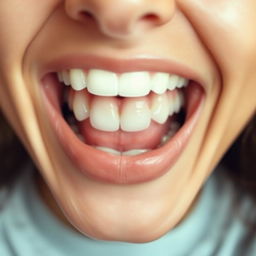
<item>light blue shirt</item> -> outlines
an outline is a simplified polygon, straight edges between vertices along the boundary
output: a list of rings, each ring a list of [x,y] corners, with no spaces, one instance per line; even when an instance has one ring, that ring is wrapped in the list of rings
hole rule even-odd
[[[233,204],[235,200],[236,192],[233,186],[227,179],[218,177],[218,175],[214,175],[208,181],[201,194],[196,206],[191,214],[177,227],[159,239],[148,243],[135,244],[137,243],[115,242],[94,240],[77,233],[70,228],[60,222],[49,210],[44,204],[36,190],[32,177],[32,171],[27,171],[19,180],[15,186],[4,207],[0,212],[0,256],[97,256],[101,255],[108,256],[199,256],[217,255],[219,256],[252,255],[256,255],[256,239],[248,247],[248,254],[241,254],[237,252],[240,247],[241,239],[245,236],[248,231],[237,211],[234,211]],[[251,204],[249,200],[244,200],[242,207],[242,212],[250,211]]]

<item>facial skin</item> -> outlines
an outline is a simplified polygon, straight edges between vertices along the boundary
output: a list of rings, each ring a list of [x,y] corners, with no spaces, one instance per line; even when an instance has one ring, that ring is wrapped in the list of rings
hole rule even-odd
[[[215,1],[203,0],[107,0],[46,0],[42,1],[24,0],[0,1],[0,98],[1,108],[28,150],[45,180],[49,189],[41,182],[41,191],[51,209],[82,233],[95,239],[135,242],[147,242],[158,238],[176,226],[187,213],[204,182],[224,153],[255,111],[256,79],[256,37],[255,30],[256,18],[255,14],[256,4],[254,0]],[[167,58],[190,67],[202,77],[205,82],[205,101],[196,127],[187,146],[174,166],[164,175],[149,182],[130,185],[109,184],[88,178],[80,173],[65,154],[50,125],[40,87],[40,78],[37,73],[50,62],[67,55],[74,54],[88,54],[123,59],[150,56],[157,58]],[[84,11],[89,11],[92,16],[80,15]],[[49,190],[53,195],[56,202],[50,198]]]

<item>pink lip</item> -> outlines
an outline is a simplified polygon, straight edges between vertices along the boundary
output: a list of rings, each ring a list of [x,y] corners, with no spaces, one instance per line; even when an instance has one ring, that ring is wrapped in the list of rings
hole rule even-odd
[[[67,55],[67,56],[59,58],[49,63],[43,67],[40,73],[40,77],[44,77],[47,73],[62,71],[66,69],[79,68],[86,70],[93,68],[107,70],[119,73],[134,71],[143,71],[162,72],[166,72],[171,74],[175,74],[189,79],[195,81],[202,85],[206,84],[206,80],[191,68],[183,64],[177,63],[170,59],[162,59],[155,57],[150,56],[146,57],[144,56],[131,59],[130,58],[124,59],[103,58],[99,56],[91,55]]]
[[[80,141],[63,118],[56,101],[52,100],[52,91],[53,85],[59,89],[59,83],[49,77],[43,80],[43,94],[50,122],[56,135],[66,154],[78,170],[88,177],[102,182],[116,184],[132,184],[146,182],[157,178],[169,171],[176,162],[186,146],[196,126],[204,100],[204,92],[202,87],[195,82],[191,83],[187,88],[187,114],[185,123],[174,136],[163,146],[159,148],[137,156],[117,156],[96,149]],[[74,67],[86,69],[91,68],[100,68],[120,72],[135,70],[159,71],[172,73],[187,77],[196,81],[202,81],[199,76],[188,68],[183,69],[178,65],[174,67],[173,63],[168,65],[167,62],[156,59],[152,61],[148,59],[131,61],[125,60],[119,62],[107,59],[93,58],[89,56],[85,59],[81,58],[62,59],[52,63],[44,70],[43,74],[46,75],[47,73]],[[62,63],[68,63],[68,66]]]

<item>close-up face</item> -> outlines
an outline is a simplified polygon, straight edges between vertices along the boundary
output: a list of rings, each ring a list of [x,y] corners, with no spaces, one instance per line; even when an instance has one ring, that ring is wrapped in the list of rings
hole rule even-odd
[[[46,0],[42,1],[26,0],[0,1],[0,105],[3,112],[30,154],[45,182],[40,182],[40,191],[50,208],[56,213],[62,214],[70,225],[83,234],[94,239],[133,242],[138,243],[151,241],[160,237],[178,225],[189,212],[202,186],[223,155],[254,113],[256,106],[256,32],[255,0],[213,0]]]

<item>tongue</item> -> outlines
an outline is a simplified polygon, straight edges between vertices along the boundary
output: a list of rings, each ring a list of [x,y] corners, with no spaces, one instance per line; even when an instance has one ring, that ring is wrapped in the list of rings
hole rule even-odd
[[[98,130],[92,127],[89,120],[83,121],[78,124],[79,130],[81,134],[84,138],[87,144],[95,146],[99,146],[112,148],[121,151],[127,151],[133,149],[153,149],[157,147],[160,143],[163,136],[168,132],[171,121],[170,117],[165,124],[159,124],[153,121],[151,123],[150,127],[145,130],[137,132],[127,132],[120,130],[113,132],[106,132]]]

